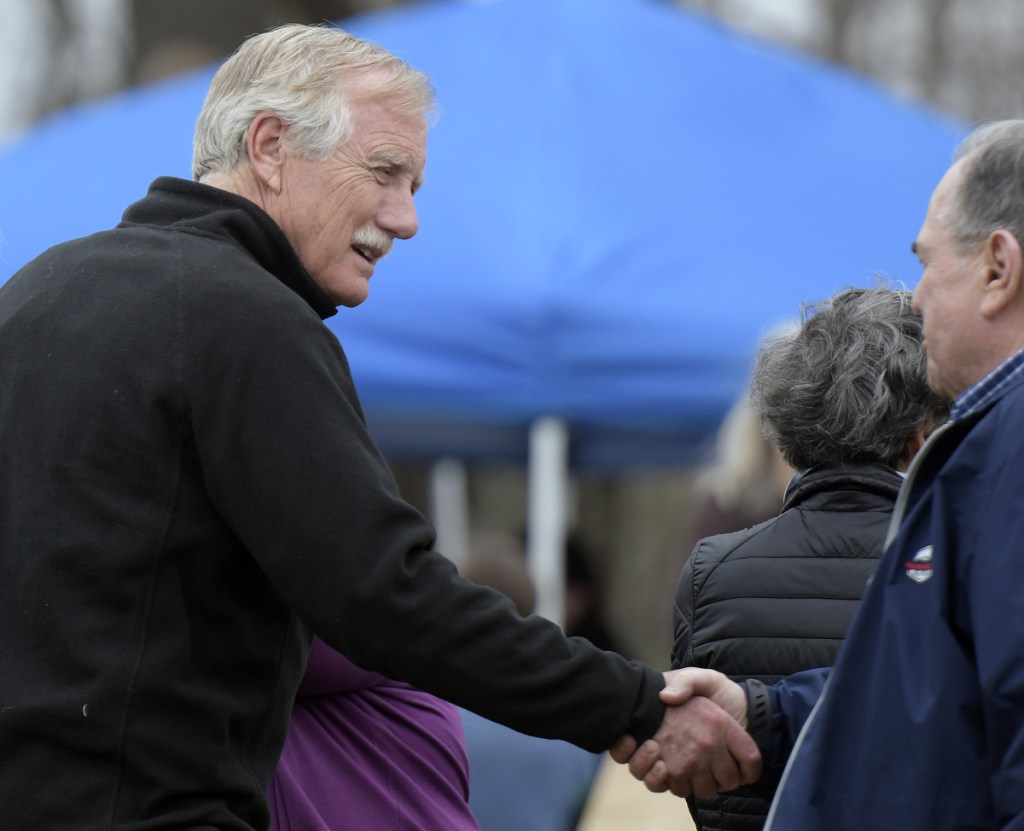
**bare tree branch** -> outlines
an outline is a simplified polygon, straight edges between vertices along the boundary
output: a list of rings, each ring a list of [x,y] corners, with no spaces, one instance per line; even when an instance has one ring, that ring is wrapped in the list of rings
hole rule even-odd
[[[924,13],[923,42],[919,50],[922,58],[920,85],[926,98],[931,101],[938,101],[940,96],[940,86],[950,51],[946,38],[946,23],[953,0],[931,0]]]

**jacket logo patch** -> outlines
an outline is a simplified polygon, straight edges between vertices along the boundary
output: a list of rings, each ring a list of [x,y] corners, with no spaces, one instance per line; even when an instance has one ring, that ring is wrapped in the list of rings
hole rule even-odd
[[[904,566],[907,576],[916,583],[921,584],[929,580],[933,574],[932,562],[933,550],[933,546],[929,545],[920,549],[915,555],[912,560],[906,562]]]

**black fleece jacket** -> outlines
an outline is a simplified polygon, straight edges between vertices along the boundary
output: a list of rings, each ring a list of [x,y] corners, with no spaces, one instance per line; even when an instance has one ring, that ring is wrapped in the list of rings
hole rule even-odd
[[[343,351],[322,320],[336,311],[303,268],[278,227],[255,205],[230,193],[182,180],[161,178],[115,229],[52,248],[12,277],[0,291],[0,824],[0,829],[262,829],[268,820],[263,791],[274,767],[313,631],[362,667],[402,680],[524,732],[568,740],[594,751],[608,747],[624,731],[645,740],[661,722],[660,673],[562,636],[558,627],[537,617],[522,620],[503,596],[462,580],[448,560],[431,549],[434,533],[423,517],[400,498],[386,464],[368,434]]]

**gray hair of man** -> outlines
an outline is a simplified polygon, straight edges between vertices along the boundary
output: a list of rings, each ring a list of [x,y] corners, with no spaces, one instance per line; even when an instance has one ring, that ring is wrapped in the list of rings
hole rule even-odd
[[[950,402],[929,389],[925,357],[921,354],[921,318],[911,309],[911,293],[880,284],[871,289],[845,289],[829,299],[802,307],[800,329],[780,337],[767,339],[760,346],[751,385],[753,406],[759,411],[766,434],[790,465],[800,471],[852,462],[879,463],[898,469],[908,463],[908,445],[921,430],[928,430],[947,418]]]
[[[954,155],[954,162],[971,156],[965,163],[964,174],[958,189],[939,218],[952,236],[957,252],[966,255],[996,230],[1007,230],[1024,246],[1024,119],[991,122],[978,127],[959,144]]]
[[[421,112],[428,120],[435,114],[436,100],[428,77],[379,46],[356,37],[340,29],[324,25],[288,24],[248,38],[220,68],[212,81],[196,125],[193,149],[193,178],[199,182],[211,174],[233,170],[246,155],[247,134],[252,121],[262,112],[274,112],[287,124],[297,152],[305,159],[322,160],[351,137],[355,129],[349,102],[353,95],[383,100],[400,111]]]

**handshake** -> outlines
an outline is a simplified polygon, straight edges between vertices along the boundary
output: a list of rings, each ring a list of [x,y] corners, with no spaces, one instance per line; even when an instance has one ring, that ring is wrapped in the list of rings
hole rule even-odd
[[[631,774],[654,792],[671,791],[674,795],[710,797],[757,781],[761,775],[761,756],[756,743],[746,730],[748,718],[747,693],[742,686],[713,670],[688,668],[665,673],[666,686],[660,697],[668,707],[657,734],[639,746],[631,736],[624,736],[610,750],[611,757],[620,764],[628,764]]]

